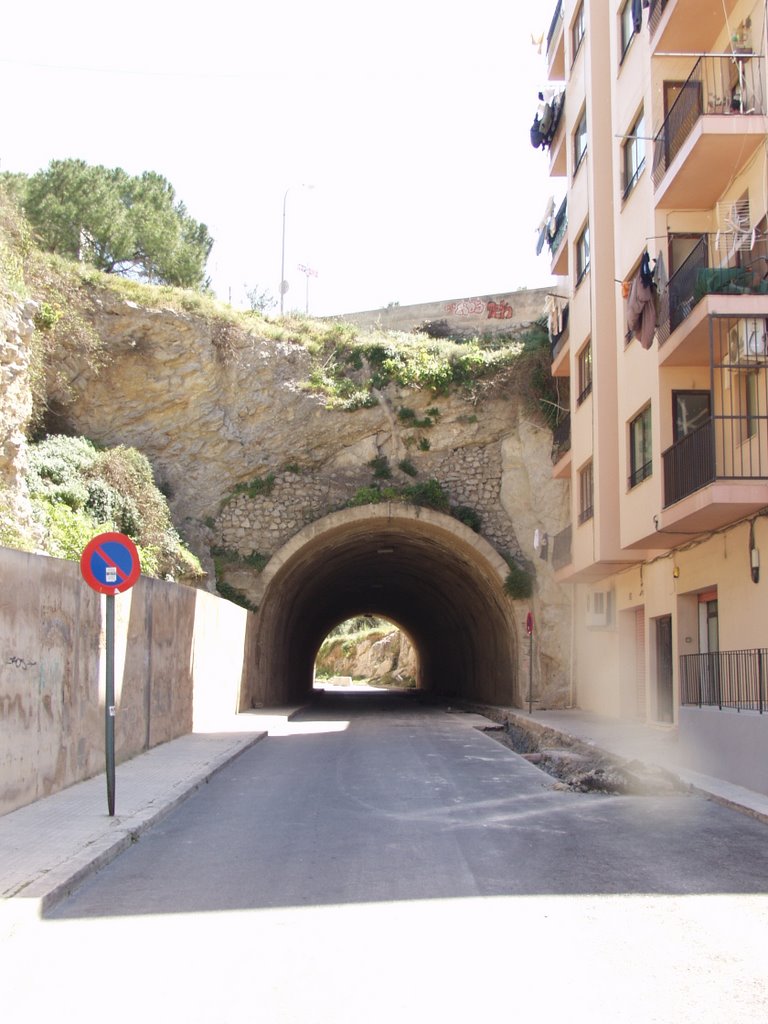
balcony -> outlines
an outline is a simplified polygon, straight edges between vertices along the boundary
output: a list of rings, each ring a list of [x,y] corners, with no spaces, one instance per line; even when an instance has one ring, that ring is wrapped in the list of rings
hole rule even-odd
[[[563,81],[565,77],[564,32],[564,23],[562,5],[562,0],[558,0],[547,37],[547,55],[548,77],[550,81]]]
[[[555,537],[553,543],[552,564],[555,571],[562,569],[571,564],[572,560],[572,526],[569,524],[566,528],[558,533]]]
[[[551,360],[554,364],[567,342],[569,334],[569,307],[568,303],[563,304],[561,299],[554,300],[559,303],[559,313],[556,322],[554,313],[550,313],[549,322],[549,331],[551,356]]]
[[[722,0],[716,3],[701,4],[701,0],[650,0],[649,27],[653,52],[701,52],[711,50],[724,26],[726,17],[730,18],[739,0]]]
[[[555,478],[567,477],[570,473],[571,454],[571,422],[570,413],[566,415],[553,432],[553,442],[551,452],[552,463],[555,468],[553,474]]]
[[[764,80],[764,58],[747,54],[734,59],[728,56],[709,56],[699,58],[687,80],[682,84],[661,128],[655,137],[653,151],[653,180],[656,208],[711,209],[729,185],[738,169],[745,166],[764,141],[768,128],[768,119],[765,115]]]
[[[567,204],[567,197],[563,200],[555,217],[554,232],[547,240],[552,258],[551,267],[551,273],[555,276],[564,276],[568,274],[568,255],[567,232],[568,227]]]
[[[709,316],[707,325],[709,338],[709,392],[699,393],[701,421],[685,414],[685,406],[676,404],[675,427],[681,434],[663,454],[663,510],[655,525],[670,541],[677,531],[681,538],[697,533],[705,533],[754,514],[768,506],[768,303],[762,297],[763,316]]]
[[[659,300],[657,331],[660,366],[708,366],[711,360],[710,324],[712,316],[759,316],[768,313],[768,261],[763,257],[754,258],[744,237],[733,231],[723,231],[717,234],[702,234],[697,241],[687,236],[669,235],[670,249],[679,241],[693,244],[690,253],[670,279],[666,293]],[[737,258],[745,260],[745,266],[729,266],[728,262]]]

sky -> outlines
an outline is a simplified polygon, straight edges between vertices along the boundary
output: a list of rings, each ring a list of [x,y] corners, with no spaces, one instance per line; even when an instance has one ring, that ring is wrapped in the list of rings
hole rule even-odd
[[[215,243],[207,267],[217,297],[247,307],[247,290],[267,290],[278,301],[283,261],[287,285],[284,307],[325,315],[550,285],[547,255],[535,256],[537,230],[549,197],[563,195],[563,185],[548,177],[548,155],[532,148],[528,137],[539,89],[546,85],[546,62],[531,39],[546,34],[555,5],[512,0],[450,4],[416,0],[366,4],[344,0],[276,0],[268,4],[223,0],[202,4],[192,0],[135,0],[128,6],[88,0],[7,5],[0,42],[0,170],[33,173],[55,159],[76,158],[137,174],[152,169],[167,178],[192,217],[206,224]]]

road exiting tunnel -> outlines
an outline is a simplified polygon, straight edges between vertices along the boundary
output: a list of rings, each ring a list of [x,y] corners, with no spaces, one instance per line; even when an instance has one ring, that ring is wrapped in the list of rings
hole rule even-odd
[[[418,687],[431,694],[502,704],[517,704],[517,645],[512,603],[503,590],[508,565],[488,543],[457,520],[430,510],[393,503],[338,511],[305,528],[273,556],[260,578],[262,588],[256,624],[256,664],[241,705],[289,703],[306,699],[313,688],[315,659],[322,641],[333,627],[357,614],[374,614],[391,620],[406,632],[417,650],[419,666]]]

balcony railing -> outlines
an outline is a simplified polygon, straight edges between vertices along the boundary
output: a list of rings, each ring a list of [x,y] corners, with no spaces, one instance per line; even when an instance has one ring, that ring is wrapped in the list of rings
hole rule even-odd
[[[557,253],[559,249],[568,227],[567,204],[567,197],[562,201],[555,218],[555,232],[547,239],[551,255],[553,256]]]
[[[561,569],[568,565],[572,562],[572,528],[570,524],[555,536],[553,543],[552,564],[555,570]]]
[[[653,165],[653,184],[657,189],[667,170],[702,115],[765,114],[765,104],[763,90],[763,58],[749,54],[735,56],[709,56],[699,58],[687,80],[683,84],[660,130],[654,138]]]
[[[664,481],[664,507],[671,505],[715,480],[714,425],[711,418],[699,428],[687,434],[663,453]]]
[[[551,453],[552,462],[555,464],[571,449],[571,421],[570,414],[567,414],[553,432],[553,441]]]
[[[734,651],[722,651],[680,656],[681,704],[685,706],[702,706],[756,711],[762,714],[768,705],[768,648]]]
[[[569,317],[569,304],[565,304],[562,308],[560,315],[559,324],[560,328],[557,333],[553,333],[552,324],[552,319],[550,316],[550,339],[551,361],[554,361],[562,349],[564,342],[568,335]]]
[[[651,36],[653,36],[659,24],[667,4],[668,0],[650,0],[649,19],[649,31]]]
[[[685,260],[670,278],[666,292],[659,300],[657,333],[658,345],[663,346],[677,327],[685,320],[699,301],[707,294],[768,294],[768,262],[761,258],[752,258],[749,253],[744,254],[752,261],[744,266],[736,267],[721,265],[734,257],[739,247],[739,236],[731,231],[724,231],[717,234],[702,234]],[[670,242],[676,237],[670,234]]]
[[[562,0],[558,0],[552,20],[549,29],[547,37],[547,53],[550,53],[553,41],[558,29],[558,25],[562,15]]]

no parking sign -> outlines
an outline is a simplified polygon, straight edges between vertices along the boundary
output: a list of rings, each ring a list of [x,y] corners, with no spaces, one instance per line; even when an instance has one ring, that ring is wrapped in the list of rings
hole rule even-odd
[[[133,586],[139,578],[141,568],[137,549],[132,540],[122,533],[109,532],[98,535],[87,544],[81,556],[80,564],[82,576],[91,588],[102,594],[113,595],[123,592]]]

